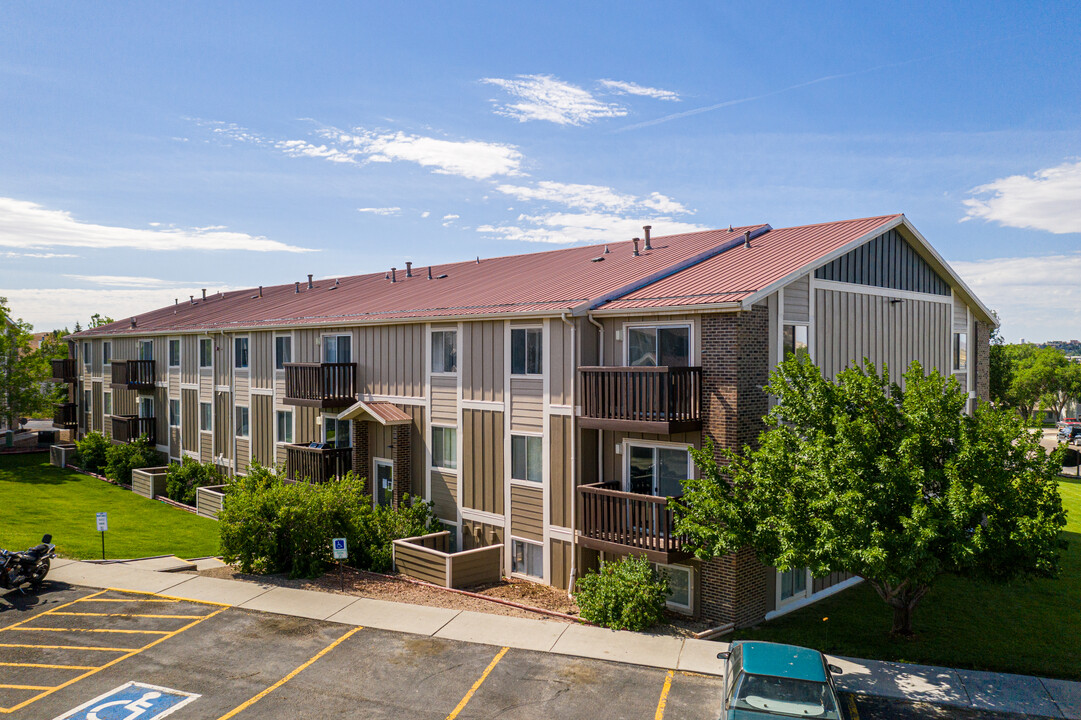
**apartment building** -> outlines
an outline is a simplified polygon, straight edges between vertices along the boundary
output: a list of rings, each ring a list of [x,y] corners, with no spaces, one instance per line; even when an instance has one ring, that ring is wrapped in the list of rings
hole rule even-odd
[[[672,608],[720,623],[750,623],[820,598],[856,580],[762,567],[749,552],[698,562],[673,530],[667,497],[681,494],[680,482],[696,472],[687,450],[711,439],[718,448],[754,443],[770,403],[762,390],[770,370],[788,352],[807,352],[828,377],[863,357],[899,372],[913,360],[955,375],[974,401],[988,398],[988,338],[995,319],[902,214],[781,229],[760,225],[658,237],[630,241],[441,265],[393,268],[385,272],[181,298],[173,305],[71,336],[72,358],[56,363],[56,378],[71,383],[71,401],[58,409],[57,422],[80,432],[102,431],[121,443],[145,433],[173,460],[191,456],[243,474],[252,462],[283,465],[290,478],[319,482],[351,469],[368,478],[373,503],[397,504],[406,493],[432,501],[458,549],[501,544],[504,573],[564,588],[602,559],[641,553],[670,572]]]

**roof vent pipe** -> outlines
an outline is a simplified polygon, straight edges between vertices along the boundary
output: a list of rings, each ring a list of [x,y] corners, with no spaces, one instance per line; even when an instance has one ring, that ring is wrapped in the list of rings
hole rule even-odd
[[[644,249],[648,251],[652,250],[651,243],[651,225],[643,226],[644,234]]]
[[[295,294],[299,294],[299,281],[295,281]]]
[[[476,264],[480,264],[479,254],[476,258]]]
[[[432,270],[431,266],[428,266],[427,275],[427,279],[430,280],[432,279]]]
[[[751,248],[751,234],[749,230],[744,232],[744,248]]]
[[[394,283],[396,282],[396,268],[392,266],[391,271],[391,282]]]
[[[263,286],[259,286],[258,298],[259,297],[263,297]]]
[[[175,306],[178,306],[179,300],[178,302],[178,298],[176,298],[174,299],[175,303]]]
[[[204,287],[203,289],[201,289],[202,294],[202,298],[205,302],[206,298],[206,290]]]
[[[135,328],[137,323],[136,317],[132,317],[130,321],[130,324],[131,328]]]
[[[313,289],[313,277],[312,273],[307,275],[308,280],[307,287],[309,289]]]
[[[639,244],[640,238],[633,238],[633,256],[640,256],[639,248]]]
[[[194,295],[191,295],[189,296],[190,300],[190,304],[195,306]]]
[[[412,261],[408,261],[404,264],[406,264],[406,277],[408,278],[413,277],[412,272],[411,265],[412,267]]]
[[[604,254],[609,254],[610,252],[609,246],[607,244],[605,247]]]

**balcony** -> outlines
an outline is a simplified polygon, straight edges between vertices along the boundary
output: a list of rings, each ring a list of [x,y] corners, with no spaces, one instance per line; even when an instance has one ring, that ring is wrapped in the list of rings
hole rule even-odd
[[[53,426],[60,429],[76,429],[78,426],[78,409],[76,403],[59,403],[54,406]]]
[[[701,367],[664,367],[580,367],[583,392],[581,427],[662,434],[669,434],[692,431],[701,429]]]
[[[151,444],[156,444],[156,423],[154,417],[120,416],[114,415],[111,418],[111,430],[112,440],[117,443],[129,443],[145,434]]]
[[[667,498],[620,491],[616,482],[582,485],[578,489],[582,515],[581,525],[577,532],[580,545],[597,550],[625,554],[645,555],[650,561],[665,564],[682,561],[693,555],[686,547],[687,537],[674,534],[674,512],[668,506]]]
[[[76,382],[78,377],[77,366],[77,360],[70,358],[65,359],[51,359],[52,375],[51,379],[53,382],[72,383]]]
[[[141,391],[153,391],[155,386],[154,380],[155,366],[153,360],[113,360],[111,365],[112,371],[112,389],[131,389]]]
[[[352,469],[352,448],[313,448],[306,445],[286,445],[286,476],[289,480],[314,483],[322,483],[336,476],[343,476]]]
[[[285,363],[285,404],[321,408],[331,408],[348,407],[356,402],[356,363]]]

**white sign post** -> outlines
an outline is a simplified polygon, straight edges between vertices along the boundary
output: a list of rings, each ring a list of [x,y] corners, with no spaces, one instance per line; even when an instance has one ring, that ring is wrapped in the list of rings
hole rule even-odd
[[[333,558],[339,562],[339,568],[340,588],[344,593],[344,576],[343,578],[344,567],[342,561],[348,558],[347,542],[347,538],[334,538],[332,541],[332,548]]]
[[[96,515],[96,520],[97,530],[101,532],[102,544],[102,559],[105,560],[105,537],[104,539],[105,532],[108,528],[107,516],[107,512],[98,512]]]

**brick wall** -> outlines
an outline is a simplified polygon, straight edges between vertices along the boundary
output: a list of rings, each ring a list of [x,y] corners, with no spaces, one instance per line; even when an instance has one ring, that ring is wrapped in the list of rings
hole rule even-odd
[[[411,485],[411,468],[412,450],[411,445],[413,424],[402,424],[394,427],[393,442],[393,474],[394,486],[392,503],[394,507],[398,507],[405,494],[409,493]]]
[[[990,402],[989,378],[990,358],[990,325],[977,321],[975,325],[975,369],[975,388],[979,401]]]
[[[769,380],[769,323],[767,307],[759,306],[748,312],[717,314],[702,317],[702,394],[703,434],[718,448],[739,450],[746,445],[754,446],[759,434],[764,428],[763,417],[768,411],[768,396],[761,389]],[[748,548],[727,556],[712,559],[702,564],[701,575],[702,599],[700,613],[706,619],[719,623],[751,624],[761,619],[767,611],[767,568],[760,564]]]
[[[352,471],[359,477],[367,478],[369,482],[365,485],[369,493],[372,487],[369,476],[371,467],[369,443],[369,423],[365,421],[353,421],[352,425],[353,431],[353,446]]]

